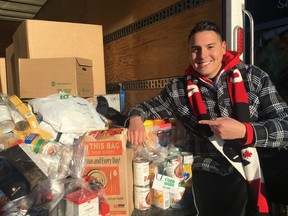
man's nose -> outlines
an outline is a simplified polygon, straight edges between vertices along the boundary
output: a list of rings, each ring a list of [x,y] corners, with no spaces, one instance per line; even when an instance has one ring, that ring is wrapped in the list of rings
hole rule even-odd
[[[205,49],[201,49],[199,52],[199,57],[203,58],[202,59],[206,57],[207,57],[208,53],[209,52]]]

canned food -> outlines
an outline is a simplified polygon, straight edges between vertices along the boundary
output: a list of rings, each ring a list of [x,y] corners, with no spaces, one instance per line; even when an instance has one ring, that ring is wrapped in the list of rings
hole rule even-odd
[[[40,134],[32,133],[28,135],[24,142],[26,144],[30,146],[32,150],[36,153],[42,153],[52,155],[57,152],[57,151],[60,146],[61,145],[57,142],[49,142],[41,138]]]
[[[151,190],[149,185],[145,187],[141,187],[134,185],[134,194],[135,208],[139,210],[146,210],[150,208],[151,206]]]
[[[181,201],[185,191],[185,185],[182,185],[178,187],[177,192],[178,193],[171,193],[170,195],[170,199],[171,207],[177,209],[178,209],[182,208]]]
[[[159,208],[164,209],[168,209],[170,206],[170,193],[167,191],[162,190],[152,189],[153,197],[153,205]]]
[[[134,181],[134,185],[144,187],[150,184],[149,173],[149,161],[148,159],[140,158],[134,158],[133,161],[133,169]]]
[[[188,186],[192,185],[192,171],[193,157],[192,153],[186,152],[182,152],[183,161],[183,165],[184,179],[186,186]]]
[[[10,112],[11,110],[10,114],[11,112],[11,117],[13,120],[15,124],[15,129],[20,131],[24,131],[28,129],[29,128],[29,124],[28,121],[25,120],[21,114],[17,111],[11,109]]]
[[[182,163],[181,157],[180,157],[176,155],[168,158],[168,163],[166,168],[166,172],[167,176],[171,177],[172,178],[177,179],[181,181],[184,180],[184,177]]]

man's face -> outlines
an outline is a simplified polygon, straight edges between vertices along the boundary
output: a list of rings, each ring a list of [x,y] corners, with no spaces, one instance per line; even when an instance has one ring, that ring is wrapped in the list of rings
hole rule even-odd
[[[220,37],[213,31],[205,31],[196,33],[192,36],[189,42],[189,46],[190,62],[193,68],[200,74],[205,77],[210,78],[215,77],[220,70],[222,66],[222,62],[223,56],[226,52],[226,45],[225,41],[222,41]]]

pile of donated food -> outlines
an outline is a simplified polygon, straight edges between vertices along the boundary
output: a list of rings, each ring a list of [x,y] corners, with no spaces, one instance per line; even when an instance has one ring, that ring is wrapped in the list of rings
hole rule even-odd
[[[0,102],[0,215],[75,215],[74,212],[69,212],[69,202],[65,203],[65,209],[61,207],[61,201],[64,196],[73,203],[73,199],[78,199],[77,201],[85,202],[85,198],[89,197],[89,211],[98,213],[93,215],[109,215],[109,206],[106,201],[102,186],[93,178],[83,177],[83,172],[85,153],[85,147],[81,143],[82,136],[89,130],[103,130],[107,129],[107,119],[103,116],[96,112],[94,101],[89,101],[83,98],[70,96],[70,95],[60,93],[43,98],[30,99],[26,104],[15,95],[1,95]],[[73,205],[70,210],[73,211]],[[62,211],[63,214],[58,213]]]
[[[23,102],[15,95],[1,96],[0,103],[1,116],[0,121],[0,214],[5,216],[22,215],[50,215],[54,216],[65,215],[82,215],[81,211],[89,210],[89,215],[110,215],[110,207],[105,192],[103,182],[92,176],[83,175],[87,151],[87,147],[83,142],[83,138],[90,132],[109,130],[110,120],[96,111],[97,100],[91,99],[86,99],[62,93],[58,93],[44,98],[36,98]],[[191,169],[193,157],[190,153],[180,151],[174,145],[172,124],[163,122],[163,120],[148,120],[143,123],[146,128],[147,142],[133,150],[133,178],[132,185],[128,185],[128,190],[134,190],[134,200],[133,207],[141,211],[146,210],[153,206],[164,210],[168,208],[181,208],[180,202],[186,187],[191,184]],[[84,210],[78,206],[86,204]],[[185,164],[185,158],[189,160]],[[127,204],[131,203],[130,199]]]

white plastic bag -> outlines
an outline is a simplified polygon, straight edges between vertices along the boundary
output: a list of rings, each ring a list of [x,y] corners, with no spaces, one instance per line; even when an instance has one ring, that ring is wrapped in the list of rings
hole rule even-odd
[[[69,95],[62,93],[51,95],[46,98],[39,98],[33,99],[29,101],[34,113],[41,114],[45,122],[51,125],[55,131],[63,133],[67,133],[76,134],[81,136],[86,132],[90,130],[101,130],[105,129],[105,124],[95,109],[86,99]]]

